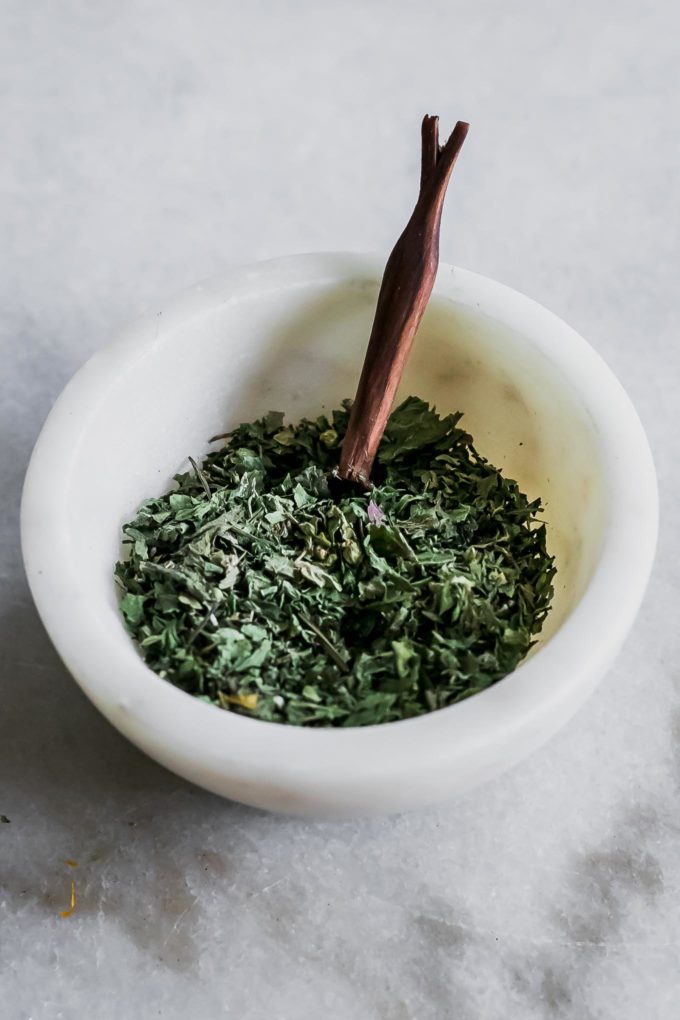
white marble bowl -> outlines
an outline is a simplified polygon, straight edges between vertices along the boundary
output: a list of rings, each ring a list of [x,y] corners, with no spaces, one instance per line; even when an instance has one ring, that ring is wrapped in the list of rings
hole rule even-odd
[[[626,394],[600,357],[566,324],[529,299],[493,281],[443,265],[401,389],[433,400],[441,411],[460,409],[479,449],[532,495],[544,497],[550,545],[558,560],[557,596],[538,648],[511,676],[463,703],[414,719],[356,730],[304,729],[250,720],[196,700],[155,675],[146,666],[122,626],[112,572],[120,551],[120,528],[144,498],[164,492],[188,455],[203,456],[209,436],[275,408],[294,416],[331,408],[355,390],[383,267],[382,259],[346,254],[312,254],[237,269],[198,286],[135,323],[80,370],[57,401],[35,447],[25,485],[22,512],[22,541],[27,574],[40,615],[63,661],[92,702],[132,742],[173,771],[218,794],[264,808],[293,813],[338,816],[402,810],[441,801],[504,771],[554,734],[587,698],[617,653],[637,611],[651,567],[657,532],[657,490],[653,463],[643,429]]]

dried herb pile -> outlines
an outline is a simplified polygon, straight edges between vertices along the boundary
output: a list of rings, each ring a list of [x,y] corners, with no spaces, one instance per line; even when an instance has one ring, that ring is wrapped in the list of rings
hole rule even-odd
[[[549,610],[555,569],[539,519],[540,501],[532,502],[473,449],[471,437],[458,426],[460,414],[441,417],[420,399],[410,397],[392,413],[379,450],[376,487],[366,496],[350,490],[331,492],[329,482],[348,423],[349,401],[331,415],[290,425],[278,411],[233,430],[222,448],[176,478],[177,489],[145,503],[123,529],[130,556],[115,567],[124,594],[119,607],[149,667],[181,689],[229,710],[266,720],[302,725],[356,726],[387,722],[444,707],[482,690],[512,671],[528,651]]]

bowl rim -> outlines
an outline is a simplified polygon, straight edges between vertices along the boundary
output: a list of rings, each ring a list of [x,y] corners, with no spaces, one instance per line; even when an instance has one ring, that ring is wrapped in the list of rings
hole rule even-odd
[[[527,740],[549,715],[570,715],[575,698],[583,701],[617,653],[638,610],[653,563],[658,527],[658,490],[651,452],[641,423],[627,394],[605,362],[573,328],[533,300],[487,277],[441,263],[433,295],[453,298],[536,338],[531,340],[569,380],[588,410],[599,437],[606,480],[611,497],[599,561],[581,599],[552,638],[508,676],[481,693],[453,706],[410,719],[358,728],[305,728],[245,718],[200,701],[158,677],[142,660],[128,637],[128,647],[87,604],[76,621],[69,608],[79,593],[77,569],[69,557],[62,481],[77,459],[79,435],[96,409],[97,399],[115,380],[115,372],[159,343],[177,325],[220,305],[298,287],[353,280],[381,280],[383,257],[342,251],[293,255],[233,268],[162,303],[162,331],[157,308],[141,317],[77,371],[54,404],[35,445],[24,484],[21,512],[22,549],[28,582],[39,613],[57,651],[84,692],[127,737],[171,767],[200,769],[202,775],[219,777],[226,771],[250,780],[297,781],[313,772],[314,781],[342,787],[378,776],[407,775],[417,763],[451,767],[481,753],[492,757],[511,741]]]

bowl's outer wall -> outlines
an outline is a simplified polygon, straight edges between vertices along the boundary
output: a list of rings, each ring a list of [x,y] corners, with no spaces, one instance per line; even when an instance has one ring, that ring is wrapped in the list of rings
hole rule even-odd
[[[509,678],[466,703],[419,719],[355,731],[309,731],[249,721],[198,702],[153,675],[142,662],[121,626],[111,569],[120,552],[120,527],[144,498],[165,491],[189,454],[200,458],[210,436],[276,408],[294,417],[328,410],[353,393],[371,322],[382,265],[368,256],[298,256],[234,272],[197,288],[132,326],[117,342],[94,357],[70,383],[51,414],[35,450],[25,488],[22,527],[27,572],[40,613],[64,661],[88,695],[122,732],[167,767],[218,793],[269,809],[330,815],[402,809],[443,799],[501,772],[560,727],[587,696],[618,649],[638,605],[651,564],[656,533],[656,486],[651,458],[636,414],[613,376],[582,339],[558,319],[520,295],[473,274],[443,266],[401,389],[434,401],[440,411],[460,410],[481,452],[545,504],[550,543],[559,567],[555,604],[542,638],[546,645]],[[633,514],[643,526],[623,592],[612,589],[617,556],[629,542]],[[626,440],[637,484],[627,483],[619,452]]]

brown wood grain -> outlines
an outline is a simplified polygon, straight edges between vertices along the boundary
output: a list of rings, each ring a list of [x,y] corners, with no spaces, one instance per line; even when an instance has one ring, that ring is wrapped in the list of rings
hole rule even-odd
[[[445,145],[439,146],[437,116],[427,116],[423,119],[420,192],[413,213],[387,261],[379,293],[374,320],[362,371],[342,448],[338,476],[346,481],[369,488],[371,471],[414,338],[431,294],[439,262],[439,236],[443,203],[450,175],[468,131],[468,123],[458,122]]]

